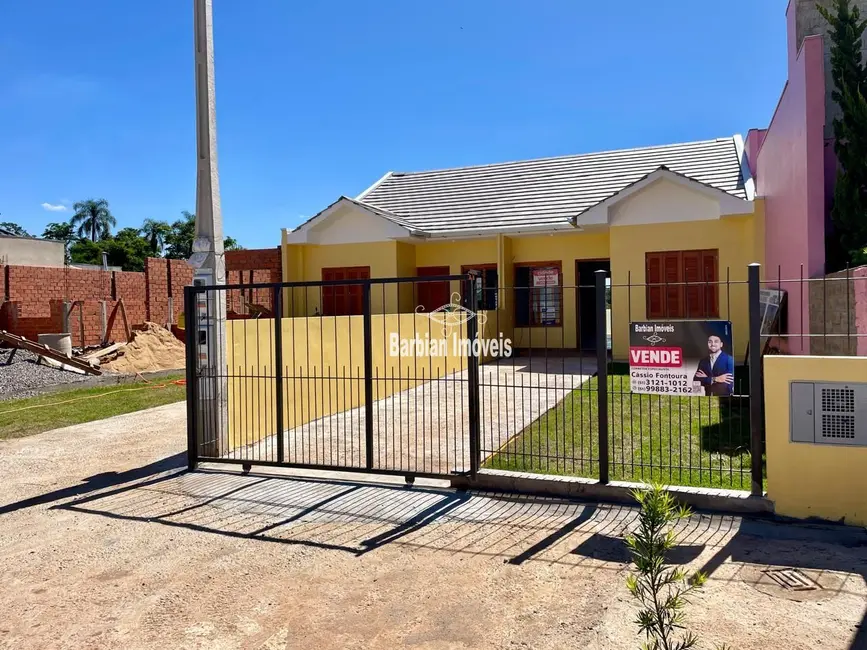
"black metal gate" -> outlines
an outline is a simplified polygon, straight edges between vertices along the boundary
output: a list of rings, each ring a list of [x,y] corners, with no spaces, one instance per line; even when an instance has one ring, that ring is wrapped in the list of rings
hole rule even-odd
[[[479,359],[463,347],[478,336],[474,274],[381,279],[353,278],[351,270],[341,279],[312,282],[246,284],[186,287],[185,297],[189,466],[193,468],[200,462],[280,466],[393,474],[436,477],[475,473],[479,466]],[[450,299],[446,305],[420,304],[440,297],[447,286]],[[215,326],[225,316],[225,329]]]
[[[764,467],[761,310],[758,266],[750,266],[746,279],[702,283],[699,293],[689,284],[611,283],[606,270],[597,270],[594,281],[580,285],[488,287],[478,273],[370,280],[361,268],[325,269],[334,279],[316,282],[187,287],[186,292],[189,463],[208,462],[282,466],[436,477],[472,474],[484,469],[586,477],[604,482],[656,480],[671,484],[743,489],[762,494]],[[748,363],[738,368],[730,397],[632,394],[627,364],[612,361],[611,332],[624,332],[651,291],[682,293],[688,315],[693,294],[726,305],[713,315],[730,321],[734,312],[748,315]],[[498,359],[458,345],[505,337],[512,337],[513,354]],[[573,307],[575,325],[587,325],[585,334],[595,334],[592,354],[587,355],[581,342],[568,340],[564,322]],[[552,320],[555,326],[518,320],[521,310]],[[225,311],[226,327],[213,327]]]

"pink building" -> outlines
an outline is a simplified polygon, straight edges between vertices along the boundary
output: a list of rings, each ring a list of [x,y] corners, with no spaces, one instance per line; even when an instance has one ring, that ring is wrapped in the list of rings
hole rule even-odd
[[[815,0],[790,0],[787,13],[788,78],[770,124],[766,129],[751,129],[746,137],[745,150],[756,184],[756,196],[765,198],[765,262],[763,280],[788,291],[788,352],[805,354],[810,348],[811,317],[809,289],[800,279],[822,277],[825,273],[825,234],[836,174],[836,160],[833,150],[832,120],[839,109],[831,98],[830,57],[826,23],[815,7]],[[867,0],[856,0],[862,11],[867,16]],[[826,330],[820,328],[813,313],[813,328],[818,334]]]

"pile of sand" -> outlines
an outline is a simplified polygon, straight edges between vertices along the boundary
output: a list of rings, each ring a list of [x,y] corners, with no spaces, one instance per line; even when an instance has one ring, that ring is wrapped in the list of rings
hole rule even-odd
[[[151,322],[145,322],[143,328],[133,331],[133,340],[121,349],[117,358],[103,364],[102,368],[113,372],[130,374],[142,372],[185,368],[185,346],[167,329]]]

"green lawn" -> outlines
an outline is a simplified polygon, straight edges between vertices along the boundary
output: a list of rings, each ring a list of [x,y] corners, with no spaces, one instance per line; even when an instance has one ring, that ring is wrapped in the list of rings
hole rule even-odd
[[[630,393],[628,369],[615,363],[608,381],[609,425],[609,473],[611,480],[648,481],[655,480],[670,484],[741,489],[750,489],[750,457],[749,397],[681,397]],[[532,423],[483,464],[488,468],[598,478],[598,439],[597,378],[594,377]],[[746,382],[738,382],[737,393],[747,394]]]
[[[139,382],[127,384],[68,390],[36,397],[0,402],[0,439],[26,436],[57,428],[101,419],[179,401],[185,399],[185,386],[171,383],[183,378],[182,374],[172,376],[150,380],[150,383]]]

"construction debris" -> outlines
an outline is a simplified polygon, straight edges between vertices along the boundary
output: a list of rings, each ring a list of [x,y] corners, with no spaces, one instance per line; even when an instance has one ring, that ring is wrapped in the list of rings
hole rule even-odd
[[[53,349],[46,345],[30,341],[26,338],[9,333],[4,330],[0,330],[0,341],[12,347],[27,350],[39,355],[45,359],[50,359],[58,363],[58,367],[68,366],[93,375],[100,375],[101,371],[96,367],[89,363],[75,358],[70,354],[65,354]]]
[[[132,330],[132,342],[120,346],[110,352],[102,351],[102,368],[111,372],[132,374],[149,371],[180,369],[185,368],[185,346],[168,329],[151,322],[145,322],[141,329]],[[108,359],[114,353],[118,355],[114,358]]]
[[[116,358],[121,353],[117,352],[121,350],[128,344],[122,342],[118,342],[90,353],[84,355],[80,357],[83,361],[101,363],[102,359],[111,355],[112,355],[110,360]]]

